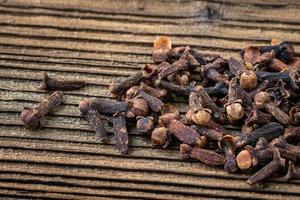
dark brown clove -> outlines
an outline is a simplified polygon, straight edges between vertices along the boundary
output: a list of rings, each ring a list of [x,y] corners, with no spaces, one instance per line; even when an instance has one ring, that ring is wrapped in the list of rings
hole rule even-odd
[[[116,80],[111,83],[109,87],[111,93],[115,95],[121,95],[125,94],[127,90],[133,86],[138,85],[139,83],[147,78],[149,78],[155,73],[156,69],[156,67],[152,65],[146,65],[144,66],[143,66],[142,70],[133,74],[127,78],[122,80]]]
[[[276,122],[271,122],[253,131],[244,138],[241,139],[236,142],[236,147],[239,148],[246,145],[252,145],[256,143],[260,137],[262,137],[266,139],[268,141],[270,141],[280,135],[282,135],[284,130],[282,125]]]
[[[238,95],[239,99],[243,100],[241,101],[242,105],[244,108],[245,109],[251,110],[253,108],[252,103],[251,97],[249,95],[244,89],[240,87],[239,83],[239,79],[238,78],[234,78],[230,81],[232,82],[232,87],[237,95]],[[245,112],[246,114],[247,116],[247,112]]]
[[[195,92],[196,90],[198,94],[205,105],[204,107],[209,109],[211,110],[213,114],[213,118],[219,122],[224,123],[225,120],[224,111],[216,105],[210,97],[202,86],[199,86],[195,87]]]
[[[49,96],[42,100],[43,101],[36,106],[31,109],[25,108],[24,109],[21,113],[20,117],[26,127],[30,129],[34,129],[38,128],[41,124],[40,120],[49,113],[55,111],[59,105],[63,103],[63,93],[60,91],[55,91]]]
[[[128,109],[130,105],[130,103],[126,102],[118,102],[109,100],[101,99],[95,98],[97,99],[91,100],[85,100],[91,107],[95,109],[102,115],[108,115],[112,116],[113,115],[117,112],[126,112]]]
[[[278,171],[283,167],[285,166],[285,160],[281,158],[278,149],[274,148],[273,160],[258,171],[247,180],[247,183],[250,185],[254,185],[264,180],[270,176],[274,173]]]
[[[278,136],[280,137],[275,139],[270,143],[273,145],[279,148],[282,148],[286,150],[292,154],[299,159],[300,159],[300,146],[293,145],[288,143],[287,142],[284,137],[285,136]]]
[[[220,142],[220,147],[223,151],[225,155],[226,159],[225,158],[224,170],[231,173],[236,172],[238,169],[236,161],[235,151],[235,147],[233,143],[233,138],[231,135],[227,135],[223,137],[223,138]]]
[[[290,82],[292,87],[295,89],[299,89],[300,79],[300,58],[295,58],[295,60],[294,58],[290,64],[289,63],[288,69],[288,73],[291,80]]]
[[[117,112],[113,117],[114,136],[115,142],[117,148],[120,153],[125,154],[128,152],[128,135],[126,125],[126,117],[125,112]]]
[[[89,102],[85,100],[81,100],[79,104],[79,109],[83,115],[90,124],[94,130],[96,134],[99,138],[101,143],[106,143],[108,139],[108,136],[103,126],[101,117],[98,111],[93,108],[88,104]]]
[[[215,166],[224,165],[225,163],[225,158],[224,156],[213,151],[204,149],[197,147],[191,147],[190,145],[186,144],[181,144],[180,147],[180,156],[183,160],[184,159],[189,157],[202,162],[206,164],[207,165]]]
[[[296,125],[298,125],[299,124],[300,126],[300,106],[294,106],[290,109],[289,114],[289,116],[292,123]]]
[[[290,93],[285,89],[285,85],[286,85],[282,80],[278,80],[278,81],[274,87],[270,88],[269,88],[265,91],[274,99],[273,101],[275,106],[279,106],[282,102],[284,99],[288,99],[290,97]]]
[[[165,89],[160,89],[151,87],[144,83],[141,83],[141,84],[140,88],[145,92],[150,95],[154,97],[159,98],[166,96],[167,92]]]
[[[62,90],[72,90],[79,89],[85,86],[85,81],[67,80],[59,80],[51,78],[50,78],[46,72],[43,72],[43,81],[41,87],[40,85],[40,89],[51,90],[49,91]]]
[[[259,84],[256,88],[249,92],[248,94],[251,100],[253,100],[256,94],[262,91],[264,91],[268,88],[269,84],[269,81],[268,80],[264,80],[263,82]]]
[[[290,119],[288,115],[283,111],[279,108],[274,105],[271,101],[271,98],[269,94],[265,92],[260,92],[256,94],[254,99],[256,106],[258,106],[260,108],[265,108],[267,112],[271,114],[274,118],[282,124],[286,125],[290,123]]]
[[[151,132],[154,128],[155,122],[154,123],[154,118],[152,117],[146,117],[138,116],[137,119],[136,128],[138,133],[141,134],[147,134]]]
[[[300,179],[300,168],[295,166],[294,166],[293,162],[289,161],[289,165],[287,173],[284,177],[283,179],[285,180],[283,181],[287,181],[291,179]]]
[[[292,144],[297,144],[300,140],[300,126],[296,126],[298,127],[291,127],[285,128],[284,132],[284,136],[286,141]]]
[[[160,99],[150,95],[151,94],[148,94],[141,89],[140,90],[139,89],[135,95],[136,96],[140,97],[148,103],[150,109],[154,111],[154,112],[158,112],[161,111],[162,107],[163,107],[163,103]]]
[[[265,113],[261,111],[256,107],[254,107],[252,111],[250,113],[247,119],[245,119],[245,124],[251,126],[255,124],[258,125],[264,125],[273,121],[274,121],[273,117],[269,114]]]
[[[206,128],[201,126],[195,125],[193,125],[190,127],[197,131],[200,135],[204,135],[209,139],[211,139],[217,141],[221,141],[223,139],[223,135],[222,133],[215,130]]]

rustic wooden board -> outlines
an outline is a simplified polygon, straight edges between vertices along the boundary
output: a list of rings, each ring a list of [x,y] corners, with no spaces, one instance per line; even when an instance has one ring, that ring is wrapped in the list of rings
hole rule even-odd
[[[119,155],[115,149],[112,141],[105,145],[100,144],[87,122],[81,118],[77,106],[79,101],[84,98],[111,98],[107,87],[114,78],[127,76],[139,70],[142,63],[152,63],[151,57],[152,41],[159,35],[169,35],[175,45],[189,45],[202,51],[217,53],[227,58],[231,56],[238,57],[238,50],[248,44],[267,45],[272,38],[277,38],[292,41],[297,52],[300,52],[300,2],[291,0],[270,1],[252,0],[216,0],[212,1],[202,0],[193,1],[189,0],[149,0],[76,0],[72,1],[0,0],[0,197],[7,199],[164,199],[202,199],[206,198],[221,199],[300,199],[300,180],[284,184],[280,178],[270,179],[263,187],[251,188],[246,184],[247,174],[227,174],[220,168],[209,167],[194,161],[183,161],[178,158],[178,148],[163,150],[152,147],[149,138],[138,135],[134,129],[130,129],[130,155]],[[48,94],[37,89],[41,81],[41,71],[47,71],[52,77],[83,79],[89,84],[82,90],[65,92],[66,100],[61,110],[43,120],[44,127],[37,132],[28,131],[22,125],[18,115],[24,106],[32,106]],[[186,110],[186,100],[176,97],[173,101],[183,114]],[[112,128],[107,124],[106,129],[111,134]]]

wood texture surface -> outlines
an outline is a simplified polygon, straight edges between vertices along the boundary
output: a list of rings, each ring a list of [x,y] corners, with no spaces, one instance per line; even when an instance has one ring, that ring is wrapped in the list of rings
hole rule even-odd
[[[125,77],[139,70],[142,63],[151,63],[152,43],[156,36],[167,35],[171,37],[174,45],[189,45],[204,52],[218,53],[227,58],[231,56],[238,57],[238,50],[249,44],[261,45],[269,43],[272,38],[292,41],[299,56],[300,49],[300,2],[291,0],[270,1],[252,0],[216,0],[212,1],[204,0],[152,0],[76,0],[70,1],[50,0],[46,1],[28,0],[0,0],[0,198],[7,199],[206,199],[300,199],[300,181],[285,183],[279,178],[273,178],[262,187],[251,188],[246,183],[248,175],[243,173],[227,174],[220,168],[209,167],[194,161],[183,161],[178,158],[178,149],[174,147],[166,150],[153,147],[148,137],[138,135],[133,127],[129,129],[130,155],[119,155],[111,140],[107,145],[101,144],[88,124],[80,115],[77,103],[84,98],[111,98],[107,87],[114,78]],[[19,114],[23,107],[32,107],[49,93],[38,89],[41,82],[41,71],[46,71],[51,77],[62,78],[83,79],[89,84],[83,89],[65,92],[65,103],[59,111],[43,120],[43,127],[37,132],[26,130],[19,119]],[[171,100],[183,114],[187,110],[185,99],[178,97]],[[112,134],[112,127],[106,124],[106,130]]]

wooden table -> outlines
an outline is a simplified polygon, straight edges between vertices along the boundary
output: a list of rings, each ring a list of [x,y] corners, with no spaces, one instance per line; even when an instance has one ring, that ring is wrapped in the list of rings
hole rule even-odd
[[[205,52],[219,53],[227,58],[231,56],[238,57],[237,51],[248,44],[262,45],[268,44],[273,37],[294,42],[296,51],[300,53],[300,2],[291,0],[270,1],[252,0],[229,1],[221,0],[208,1],[170,0],[141,1],[125,0],[78,0],[68,1],[50,0],[46,1],[30,0],[0,0],[0,125],[0,194],[2,198],[76,199],[185,199],[221,198],[262,199],[300,199],[300,181],[283,182],[279,179],[272,179],[262,188],[250,188],[245,181],[249,175],[242,174],[228,174],[219,168],[208,167],[198,162],[182,161],[178,159],[178,149],[163,150],[152,147],[148,137],[137,135],[133,129],[130,133],[130,155],[119,155],[113,144],[101,145],[86,121],[79,116],[78,101],[84,98],[109,98],[108,85],[116,77],[127,76],[137,71],[143,63],[151,63],[152,43],[156,36],[167,35],[171,37],[174,45],[189,45]],[[88,82],[86,88],[76,91],[65,92],[65,104],[61,110],[43,120],[44,127],[35,133],[24,129],[19,118],[20,112],[24,106],[33,106],[48,94],[38,89],[41,82],[41,71],[46,71],[52,77],[82,79]],[[186,101],[178,98],[177,105],[181,112],[186,111]],[[108,132],[112,132],[111,127],[107,127]]]

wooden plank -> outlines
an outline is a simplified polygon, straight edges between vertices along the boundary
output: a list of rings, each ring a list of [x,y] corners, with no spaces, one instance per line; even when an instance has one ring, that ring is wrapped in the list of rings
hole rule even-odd
[[[49,16],[18,16],[5,14],[1,14],[0,23],[4,24],[21,25],[44,26],[55,28],[70,28],[85,31],[106,31],[122,33],[126,33],[160,35],[164,34],[165,35],[190,36],[197,37],[201,36],[210,37],[217,37],[235,39],[242,39],[247,40],[247,38],[251,40],[261,40],[265,41],[270,40],[273,38],[287,39],[292,41],[299,42],[297,35],[297,32],[289,32],[277,30],[262,30],[255,27],[240,28],[236,28],[234,32],[232,32],[232,27],[223,27],[216,24],[190,24],[182,25],[179,29],[177,25],[167,24],[158,24],[154,25],[149,23],[139,23],[123,22],[122,20],[114,21],[104,20],[82,19],[75,18],[71,19],[59,17]],[[55,21],[59,21],[59,23],[55,23]]]
[[[227,19],[262,20],[266,20],[284,22],[299,22],[298,5],[289,5],[278,7],[274,6],[272,10],[265,7],[256,7],[250,4],[246,5],[242,4],[235,4],[235,5],[223,3],[202,1],[196,1],[182,2],[179,4],[175,1],[156,1],[152,2],[146,1],[140,1],[138,2],[130,0],[122,1],[120,0],[112,2],[105,0],[95,2],[91,0],[85,1],[83,2],[78,0],[66,3],[60,3],[54,0],[50,1],[37,3],[33,0],[23,1],[19,0],[5,2],[2,5],[14,5],[38,8],[48,8],[64,10],[73,10],[85,12],[104,13],[116,13],[123,14],[142,15],[160,17],[194,17],[205,16],[205,7],[217,8],[218,12],[217,16],[222,16],[222,19]],[[167,10],[164,8],[172,8]]]

